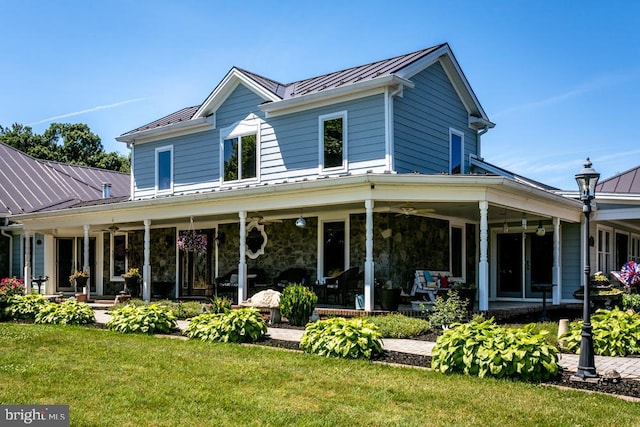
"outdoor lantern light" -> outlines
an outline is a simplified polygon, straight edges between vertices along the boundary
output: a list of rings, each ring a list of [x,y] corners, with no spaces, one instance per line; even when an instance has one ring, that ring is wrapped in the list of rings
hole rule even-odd
[[[295,225],[300,228],[304,228],[306,227],[306,223],[305,219],[301,216],[296,220]]]
[[[543,222],[539,221],[539,225],[537,229],[536,230],[536,235],[542,237],[546,234],[546,230],[545,229],[542,225],[542,223]]]
[[[575,177],[579,190],[580,201],[583,201],[583,210],[585,217],[585,236],[584,240],[586,248],[585,253],[585,264],[584,271],[585,275],[583,309],[583,323],[581,335],[580,355],[577,370],[574,376],[580,379],[585,380],[592,378],[597,378],[594,356],[592,330],[592,326],[590,320],[590,294],[589,290],[590,268],[589,221],[591,210],[591,200],[595,198],[595,190],[600,174],[593,169],[588,157],[584,163],[584,167]]]

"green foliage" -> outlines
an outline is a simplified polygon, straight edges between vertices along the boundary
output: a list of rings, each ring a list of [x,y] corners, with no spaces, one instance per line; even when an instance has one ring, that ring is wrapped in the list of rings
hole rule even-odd
[[[84,324],[95,323],[95,317],[93,309],[89,305],[85,303],[70,299],[58,304],[50,303],[46,305],[36,314],[35,323],[73,325],[80,325]]]
[[[31,127],[15,123],[10,128],[0,126],[0,141],[36,158],[41,159],[94,167],[123,172],[130,172],[130,163],[128,157],[115,152],[105,153],[100,137],[94,134],[86,124],[79,123],[71,124],[52,123],[43,135],[34,134]]]
[[[388,314],[389,315],[367,317],[367,320],[378,327],[382,337],[387,338],[409,338],[418,336],[426,333],[431,330],[431,326],[429,322],[423,319],[408,317],[398,313]]]
[[[192,318],[184,334],[191,339],[199,339],[203,341],[224,342],[242,343],[259,341],[267,332],[267,326],[259,311],[253,307],[247,307],[240,309],[217,313],[206,313]]]
[[[349,319],[339,318],[333,318],[309,323],[301,339],[300,348],[305,352],[328,357],[336,357],[352,359],[369,359],[374,355],[382,352],[382,337],[376,325],[363,318],[353,318]]]
[[[306,325],[313,311],[318,299],[317,295],[308,288],[299,284],[294,284],[286,287],[283,291],[280,298],[280,308],[282,316],[288,318],[290,324],[294,326],[302,326]]]
[[[461,373],[472,376],[506,378],[512,378],[535,382],[547,379],[558,373],[558,350],[544,340],[545,331],[534,335],[532,324],[521,328],[505,328],[497,325],[491,320],[479,323],[473,321],[465,324],[458,324],[454,328],[445,330],[442,336],[438,337],[436,344],[432,351],[432,369],[445,373]]]
[[[232,306],[232,302],[229,298],[223,297],[216,297],[212,299],[212,303],[205,306],[207,312],[212,313],[225,313],[231,311]]]
[[[7,316],[16,319],[34,319],[39,311],[47,304],[47,300],[42,295],[36,294],[31,294],[27,295],[16,295],[12,296],[7,300],[8,304],[6,311]]]
[[[594,353],[598,355],[611,356],[624,356],[630,354],[640,354],[640,314],[623,311],[617,308],[611,310],[599,309],[591,316],[592,334],[593,339]],[[579,353],[581,339],[582,321],[570,322],[568,332],[560,337],[568,351]]]
[[[153,303],[148,305],[141,305],[129,304],[111,311],[111,317],[107,323],[107,327],[112,330],[123,333],[144,333],[148,334],[161,333],[167,333],[176,327],[176,318],[172,311],[158,304]]]
[[[429,314],[429,322],[434,327],[447,326],[451,324],[464,321],[467,315],[466,302],[461,299],[457,291],[450,290],[446,299],[439,296],[436,297],[436,300],[432,310],[428,312]]]
[[[640,294],[626,294],[626,293],[622,295],[622,310],[632,310],[637,313],[640,313]]]

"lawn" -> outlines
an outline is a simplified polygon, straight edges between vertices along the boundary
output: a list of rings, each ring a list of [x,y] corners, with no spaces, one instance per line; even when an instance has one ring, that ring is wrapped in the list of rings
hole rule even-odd
[[[282,426],[286,425],[315,426],[453,425],[476,426],[512,425],[525,426],[636,426],[640,416],[640,404],[623,401],[613,397],[521,383],[443,375],[415,368],[395,367],[366,362],[329,359],[270,348],[126,335],[94,328],[0,323],[0,402],[14,404],[69,404],[72,426]]]

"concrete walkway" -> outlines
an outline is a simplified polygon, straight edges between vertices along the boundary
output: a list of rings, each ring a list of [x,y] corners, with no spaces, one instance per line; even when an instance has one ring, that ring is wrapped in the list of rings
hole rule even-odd
[[[620,373],[623,378],[640,380],[640,357],[621,357],[595,356],[595,363],[597,371],[599,374],[609,369],[614,369]],[[383,340],[383,346],[385,350],[429,356],[435,344],[434,342],[405,339],[392,339],[388,338]],[[298,329],[278,328],[268,328],[268,335],[273,339],[289,341],[300,341],[303,331]],[[561,354],[559,362],[560,366],[572,372],[576,371],[579,359],[579,355],[571,354]],[[107,310],[95,309],[96,323],[106,323],[109,318]],[[177,323],[179,329],[183,330],[187,327],[188,322],[180,319]]]

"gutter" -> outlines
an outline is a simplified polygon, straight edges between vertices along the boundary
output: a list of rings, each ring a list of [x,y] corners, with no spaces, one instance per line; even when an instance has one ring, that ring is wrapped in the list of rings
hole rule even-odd
[[[213,124],[204,117],[202,118],[192,119],[176,123],[142,131],[127,135],[123,135],[115,138],[118,142],[124,142],[128,143],[143,142],[139,140],[149,139],[161,136],[174,132],[196,132],[202,130],[201,128],[213,127]]]

